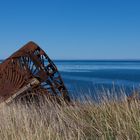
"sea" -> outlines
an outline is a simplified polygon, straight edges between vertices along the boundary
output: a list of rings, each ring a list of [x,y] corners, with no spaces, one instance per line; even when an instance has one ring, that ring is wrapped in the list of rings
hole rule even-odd
[[[139,93],[140,89],[140,61],[136,60],[135,61],[129,60],[118,60],[120,61],[114,60],[72,60],[66,61],[58,60],[54,62],[57,66],[65,83],[70,95],[72,98],[77,99],[83,97],[88,97],[93,99],[98,100],[103,96],[107,96],[110,98],[123,98],[123,97],[132,95],[134,93]]]
[[[125,95],[124,94],[128,96],[134,93],[135,92],[139,92],[140,90],[140,61],[138,60],[133,61],[131,60],[101,60],[54,60],[54,62],[58,68],[58,69],[71,97],[71,98],[75,99],[79,99],[84,97],[88,97],[92,99],[97,100],[103,96],[109,96],[115,98],[113,97],[121,98]]]

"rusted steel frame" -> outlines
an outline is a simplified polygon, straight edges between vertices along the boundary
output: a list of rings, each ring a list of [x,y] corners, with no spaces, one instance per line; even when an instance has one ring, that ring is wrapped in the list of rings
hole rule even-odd
[[[56,96],[62,96],[65,100],[70,101],[70,99],[68,95],[68,92],[60,75],[55,65],[48,56],[38,45],[33,42],[30,42],[27,44],[7,59],[1,64],[0,65],[0,98],[4,101],[8,100],[9,98],[13,96],[15,97],[17,92],[19,95],[17,96],[20,96],[22,89],[21,91],[22,88],[28,86],[26,85],[30,85],[30,80],[35,79],[39,81],[38,84],[33,85],[28,88],[26,92],[30,89],[33,93],[40,94],[38,93],[37,93],[36,89],[41,89],[42,94],[48,94]]]

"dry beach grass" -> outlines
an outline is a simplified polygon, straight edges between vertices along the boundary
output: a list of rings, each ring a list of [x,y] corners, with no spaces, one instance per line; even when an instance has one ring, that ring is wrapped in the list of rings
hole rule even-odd
[[[98,139],[104,140],[109,139],[107,140],[114,139],[122,140],[131,139],[129,140],[136,139],[140,139],[140,105],[139,101],[133,100],[130,105],[126,100],[121,102],[115,101],[108,101],[104,100],[101,104],[96,104],[92,101],[88,100],[81,103],[74,102],[73,105],[65,105],[65,104],[61,106],[57,104],[53,104],[53,103],[49,101],[41,103],[40,107],[34,104],[30,105],[31,106],[20,104],[12,104],[9,106],[5,106],[0,109],[0,139],[3,140],[80,140],[84,139],[91,140]]]

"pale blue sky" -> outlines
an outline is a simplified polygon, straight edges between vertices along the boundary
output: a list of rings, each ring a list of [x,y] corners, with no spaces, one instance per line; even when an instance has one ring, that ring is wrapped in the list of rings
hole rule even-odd
[[[8,57],[8,56],[30,40],[34,41],[42,47],[48,54],[51,58],[56,59],[140,59],[140,0],[73,0],[1,0],[0,3],[0,58],[2,59]]]

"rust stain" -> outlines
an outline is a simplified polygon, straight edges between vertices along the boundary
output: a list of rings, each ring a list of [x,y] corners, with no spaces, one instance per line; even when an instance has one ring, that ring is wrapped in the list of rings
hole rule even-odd
[[[10,103],[13,99],[22,97],[27,96],[31,94],[40,95],[45,95],[53,97],[63,97],[63,99],[69,102],[70,100],[67,89],[66,88],[60,74],[57,69],[56,65],[53,62],[48,56],[38,45],[33,42],[30,42],[24,46],[8,58],[2,63],[0,65],[0,101],[3,102]]]

